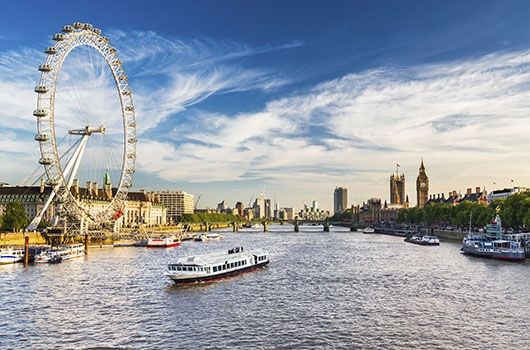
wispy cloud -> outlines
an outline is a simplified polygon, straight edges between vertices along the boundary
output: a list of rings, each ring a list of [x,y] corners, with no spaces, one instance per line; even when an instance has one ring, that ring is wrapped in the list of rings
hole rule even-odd
[[[425,157],[433,170],[440,174],[433,185],[434,190],[445,190],[456,182],[481,185],[491,184],[490,178],[509,177],[509,169],[491,164],[510,161],[520,166],[519,174],[529,174],[530,167],[519,161],[529,153],[530,111],[530,52],[522,51],[495,54],[463,60],[404,68],[387,67],[346,76],[319,84],[303,93],[271,101],[261,111],[233,115],[199,114],[192,124],[182,126],[187,132],[174,134],[188,141],[180,144],[147,141],[142,151],[163,157],[141,158],[142,169],[149,169],[168,181],[212,181],[254,178],[292,185],[300,181],[315,184],[325,182],[329,188],[339,183],[356,183],[367,193],[385,193],[381,183],[387,181],[387,174],[396,160],[415,175],[421,155]],[[469,174],[461,171],[470,168],[475,170]]]
[[[303,43],[297,42],[276,46],[253,47],[232,41],[216,41],[209,39],[196,39],[168,38],[153,32],[111,30],[108,34],[116,47],[128,74],[136,105],[139,138],[146,130],[156,130],[162,122],[213,95],[254,90],[268,91],[284,84],[286,80],[275,77],[272,71],[258,68],[245,68],[238,60],[251,56],[298,46]],[[37,146],[33,139],[35,128],[35,118],[31,115],[36,103],[36,96],[32,89],[38,82],[39,73],[36,68],[44,61],[45,56],[41,49],[25,48],[0,53],[0,132],[9,126],[10,135],[0,143],[0,153],[5,157],[16,148],[21,152],[32,153],[33,161],[25,166],[7,164],[0,172],[1,177],[11,179],[15,171],[35,167],[37,158]],[[120,122],[117,103],[110,76],[104,65],[91,56],[89,50],[80,48],[80,52],[74,51],[65,63],[61,72],[56,102],[56,126],[61,130],[83,127],[88,120],[99,125],[104,123],[107,127],[107,134],[111,134]],[[152,134],[166,133],[164,129]]]
[[[303,45],[300,41],[276,46],[253,47],[232,41],[214,41],[210,39],[188,40],[164,37],[154,32],[114,31],[109,34],[124,62],[134,93],[139,127],[138,170],[171,182],[196,182],[264,180],[283,188],[311,187],[328,195],[329,189],[338,184],[350,185],[360,196],[378,194],[386,197],[387,174],[397,160],[409,174],[416,174],[420,156],[425,157],[432,175],[431,188],[435,191],[446,190],[455,183],[489,184],[491,178],[511,177],[513,173],[530,174],[530,167],[520,160],[528,156],[530,125],[530,51],[504,52],[469,59],[408,67],[387,67],[350,74],[309,87],[297,93],[271,99],[265,106],[252,111],[227,114],[202,110],[199,103],[214,95],[255,91],[269,93],[297,78],[243,64],[244,58]],[[30,169],[36,160],[36,148],[29,132],[35,128],[31,112],[36,104],[33,89],[38,77],[36,69],[44,55],[32,49],[0,53],[0,133],[7,132],[0,146],[0,159],[6,159],[13,148],[27,155],[33,152]],[[15,169],[9,164],[0,172],[0,176],[9,178]],[[92,111],[103,114],[110,109],[105,102]],[[524,175],[524,181],[530,182],[530,175]],[[502,160],[502,166],[491,166]]]

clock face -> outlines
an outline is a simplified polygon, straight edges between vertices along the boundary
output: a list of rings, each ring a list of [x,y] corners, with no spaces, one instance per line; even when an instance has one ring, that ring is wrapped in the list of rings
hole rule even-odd
[[[422,189],[426,188],[426,183],[425,182],[421,182],[420,186]]]

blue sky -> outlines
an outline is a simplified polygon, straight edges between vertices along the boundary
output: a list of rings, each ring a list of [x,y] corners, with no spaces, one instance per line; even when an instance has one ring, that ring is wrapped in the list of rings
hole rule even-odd
[[[483,186],[493,190],[493,182],[506,187],[513,177],[518,185],[530,185],[529,168],[522,159],[528,159],[530,95],[530,4],[523,1],[330,1],[193,1],[63,2],[48,3],[28,1],[3,5],[0,30],[0,142],[0,181],[16,183],[35,168],[38,153],[33,138],[36,129],[30,115],[36,100],[32,90],[39,77],[35,67],[45,59],[42,49],[51,43],[50,37],[66,24],[76,21],[91,22],[109,36],[123,61],[135,96],[139,131],[137,188],[180,189],[202,196],[200,206],[213,206],[223,198],[231,205],[239,200],[247,202],[253,193],[263,190],[282,205],[298,207],[316,198],[324,208],[331,208],[333,187],[340,185],[348,187],[350,205],[374,197],[388,198],[388,177],[398,162],[407,176],[407,193],[415,203],[415,179],[421,157],[425,159],[433,193]]]

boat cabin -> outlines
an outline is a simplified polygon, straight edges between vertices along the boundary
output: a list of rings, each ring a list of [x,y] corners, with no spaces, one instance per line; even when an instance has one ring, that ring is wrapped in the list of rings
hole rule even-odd
[[[266,253],[262,252],[246,253],[240,252],[236,253],[235,250],[230,250],[229,254],[225,254],[216,256],[198,257],[188,257],[182,259],[176,263],[168,265],[168,271],[174,271],[178,274],[187,274],[191,275],[204,274],[222,274],[235,271],[249,267],[266,263],[267,259]]]

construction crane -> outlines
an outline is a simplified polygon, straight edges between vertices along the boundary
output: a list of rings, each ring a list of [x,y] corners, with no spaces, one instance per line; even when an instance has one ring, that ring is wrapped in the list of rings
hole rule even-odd
[[[197,206],[202,194],[199,194],[197,200],[195,202],[194,209],[197,210]]]
[[[249,205],[248,206],[249,208],[252,207],[252,201],[254,198],[255,193],[253,193],[249,201]]]

